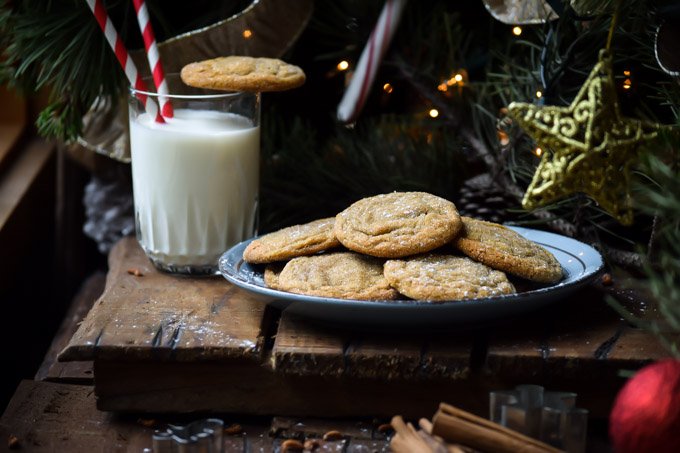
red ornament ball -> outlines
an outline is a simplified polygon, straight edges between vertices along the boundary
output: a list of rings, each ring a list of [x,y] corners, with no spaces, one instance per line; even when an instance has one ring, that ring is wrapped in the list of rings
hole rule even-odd
[[[610,415],[609,434],[616,453],[636,452],[675,453],[680,452],[680,360],[669,359],[654,363],[643,368],[626,383],[617,396]]]

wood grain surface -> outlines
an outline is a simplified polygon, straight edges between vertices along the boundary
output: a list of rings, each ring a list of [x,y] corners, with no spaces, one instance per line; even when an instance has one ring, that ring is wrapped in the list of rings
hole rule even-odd
[[[262,325],[265,318],[265,306],[229,284],[221,277],[195,278],[171,275],[156,270],[143,253],[135,238],[125,238],[113,248],[109,258],[110,268],[104,292],[60,356],[61,361],[78,360],[133,358],[143,360],[213,360],[234,357],[247,357],[257,360],[262,356]]]
[[[63,350],[75,333],[79,325],[89,312],[97,298],[101,295],[105,287],[106,277],[103,272],[95,272],[84,282],[72,302],[34,378],[38,381],[43,380],[84,384],[93,384],[93,361],[57,362],[58,353]]]
[[[132,238],[122,240],[111,253],[106,289],[60,356],[59,360],[95,360],[95,390],[102,410],[175,412],[212,411],[309,416],[319,415],[350,416],[401,413],[424,416],[441,401],[451,401],[465,409],[484,414],[489,390],[506,389],[519,384],[542,384],[550,390],[576,391],[581,395],[579,403],[600,416],[606,416],[617,389],[624,383],[619,371],[637,369],[645,364],[669,355],[657,338],[625,322],[606,304],[604,294],[613,290],[596,286],[585,288],[560,303],[527,315],[486,326],[459,326],[449,332],[395,332],[387,333],[353,330],[351,326],[329,327],[263,305],[249,294],[218,278],[191,278],[168,275],[156,271]]]
[[[204,417],[201,413],[182,416],[119,415],[96,410],[94,393],[92,386],[33,381],[26,380],[21,383],[0,420],[0,451],[6,451],[12,441],[14,445],[11,451],[50,452],[130,452],[138,453],[152,447],[153,430],[166,428],[168,423],[185,424]],[[339,451],[360,453],[373,452],[380,453],[389,451],[389,440],[381,427],[385,420],[344,420],[267,417],[256,418],[233,414],[218,416],[224,421],[225,427],[237,427],[233,431],[223,433],[223,451],[249,453],[281,451],[281,446],[287,439],[294,439],[302,443],[308,440],[314,440],[317,446],[315,452]],[[340,439],[323,441],[324,435],[332,430],[340,434]]]

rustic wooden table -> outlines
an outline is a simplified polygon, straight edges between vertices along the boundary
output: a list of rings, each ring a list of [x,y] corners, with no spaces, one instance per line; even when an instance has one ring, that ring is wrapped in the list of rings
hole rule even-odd
[[[152,446],[152,434],[155,429],[163,429],[167,423],[188,423],[205,414],[119,414],[97,410],[94,388],[93,362],[57,362],[57,355],[66,346],[78,327],[104,289],[105,275],[96,273],[86,281],[67,314],[34,380],[25,380],[19,386],[0,420],[0,451],[12,450],[38,452],[130,452],[139,453]],[[219,414],[228,429],[224,435],[224,452],[283,452],[282,445],[288,440],[306,441],[314,440],[317,444],[316,452],[374,453],[387,452],[389,431],[385,424],[388,420],[371,418],[329,419],[270,416],[250,417],[243,414]],[[336,435],[326,441],[322,438],[329,433]]]
[[[431,416],[441,400],[486,416],[489,390],[508,389],[523,383],[540,384],[551,390],[578,392],[578,405],[587,408],[594,417],[606,417],[615,393],[625,380],[618,375],[621,370],[633,370],[667,354],[655,337],[626,323],[605,303],[601,290],[592,287],[581,291],[562,303],[494,328],[428,334],[356,332],[350,329],[322,327],[267,306],[220,278],[187,278],[156,272],[132,237],[121,241],[111,253],[105,290],[61,354],[53,372],[76,369],[88,374],[89,360],[94,362],[94,387],[98,409],[121,412],[223,412],[255,415],[276,414],[290,416]]]
[[[125,239],[111,252],[109,275],[97,274],[89,279],[72,305],[34,381],[23,381],[0,420],[0,439],[15,439],[26,451],[137,451],[150,446],[152,430],[169,422],[183,422],[217,411],[227,424],[238,423],[244,430],[225,437],[226,451],[278,451],[285,439],[315,439],[334,429],[342,433],[341,439],[324,442],[321,451],[378,452],[389,450],[384,423],[393,414],[431,417],[440,401],[446,401],[486,416],[489,389],[509,388],[520,383],[539,383],[552,390],[579,391],[578,405],[590,409],[593,421],[601,420],[588,451],[607,451],[605,423],[612,397],[624,380],[617,375],[620,370],[631,370],[667,354],[656,339],[621,320],[603,301],[602,288],[588,288],[560,305],[497,328],[433,334],[373,334],[321,327],[266,307],[221,279],[192,279],[156,273],[133,239]],[[638,300],[634,292],[611,289],[622,299]]]

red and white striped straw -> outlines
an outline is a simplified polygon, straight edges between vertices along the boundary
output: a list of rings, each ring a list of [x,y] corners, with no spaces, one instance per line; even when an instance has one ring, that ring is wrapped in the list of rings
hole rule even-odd
[[[352,122],[358,117],[368,97],[378,69],[398,26],[405,5],[407,0],[386,0],[378,20],[361,55],[353,76],[337,109],[337,118],[343,122]]]
[[[136,67],[110,19],[103,4],[102,0],[86,0],[104,34],[107,41],[114,52],[130,83],[135,90],[147,92],[148,88],[139,74]],[[137,92],[136,97],[141,101],[149,115],[154,118],[156,122],[165,122],[159,111],[158,107],[155,102],[143,93]]]
[[[146,52],[149,64],[157,91],[161,95],[165,95],[169,94],[168,86],[162,65],[155,37],[150,20],[150,17],[144,0],[133,0],[141,33],[143,37]],[[173,118],[173,109],[170,100],[166,97],[160,95],[159,100],[162,116],[166,118]]]

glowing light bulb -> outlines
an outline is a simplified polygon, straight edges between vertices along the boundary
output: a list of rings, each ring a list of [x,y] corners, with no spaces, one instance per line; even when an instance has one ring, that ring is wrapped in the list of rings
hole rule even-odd
[[[513,26],[512,33],[516,36],[520,36],[522,33],[522,28],[519,26],[515,26],[514,28]]]
[[[501,130],[497,130],[497,136],[499,143],[503,146],[505,146],[509,144],[510,140],[508,135],[505,131]]]
[[[536,92],[536,96],[537,98],[541,98],[543,94],[541,90],[537,90]]]
[[[631,79],[625,79],[623,83],[623,89],[627,90],[631,88],[632,84],[632,83]]]
[[[393,87],[390,83],[386,83],[383,85],[383,89],[387,94],[392,93],[393,89]]]
[[[252,32],[250,29],[245,29],[242,34],[245,39],[247,39],[251,38],[253,33]]]
[[[539,157],[542,155],[543,151],[540,147],[536,147],[533,151],[534,154]]]
[[[349,64],[347,61],[343,60],[344,61],[340,61],[337,65],[337,69],[341,71],[347,70],[349,68]]]
[[[629,76],[631,75],[631,71],[629,70],[624,70],[623,72],[624,76],[630,77]]]
[[[429,110],[429,116],[433,118],[435,118],[439,116],[439,112],[438,110],[433,108]]]
[[[439,91],[446,92],[448,90],[448,86],[446,82],[442,82],[442,83],[437,86],[439,87],[437,87]]]
[[[457,82],[461,82],[463,81],[463,77],[462,74],[458,73],[456,75],[455,73],[454,80]]]

